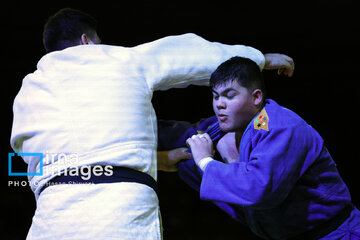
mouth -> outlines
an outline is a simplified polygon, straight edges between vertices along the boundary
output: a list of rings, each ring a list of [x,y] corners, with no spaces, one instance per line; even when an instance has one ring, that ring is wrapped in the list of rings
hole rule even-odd
[[[224,114],[218,114],[218,119],[222,122],[223,122],[227,120],[228,116]]]

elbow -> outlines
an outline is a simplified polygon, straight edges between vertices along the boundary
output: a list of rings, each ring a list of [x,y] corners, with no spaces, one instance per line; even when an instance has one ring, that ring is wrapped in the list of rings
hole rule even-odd
[[[240,205],[246,207],[257,209],[268,209],[273,208],[277,206],[281,203],[281,198],[274,192],[269,192],[266,188],[258,187],[254,187],[247,189],[242,188],[238,189],[232,188],[222,192],[219,188],[217,191],[210,191],[209,189],[205,190],[202,187],[200,190],[200,197],[202,200],[224,202],[230,204]]]
[[[198,38],[201,36],[196,35],[198,34],[192,33],[187,33],[183,34],[184,37],[193,38]]]
[[[277,190],[270,189],[266,188],[265,188],[261,191],[259,191],[251,196],[250,194],[248,204],[244,204],[245,207],[248,207],[256,209],[269,209],[274,208],[280,205],[283,201],[285,198],[284,194]]]
[[[280,203],[279,199],[275,196],[264,196],[262,197],[253,199],[253,201],[249,202],[250,203],[246,206],[255,209],[269,209],[277,207]]]
[[[238,200],[244,207],[248,207],[256,209],[269,209],[274,208],[281,204],[284,198],[285,198],[283,192],[280,188],[272,186],[271,181],[267,181],[261,182],[257,181],[253,184],[246,189],[246,188],[239,189],[236,195],[240,198]]]

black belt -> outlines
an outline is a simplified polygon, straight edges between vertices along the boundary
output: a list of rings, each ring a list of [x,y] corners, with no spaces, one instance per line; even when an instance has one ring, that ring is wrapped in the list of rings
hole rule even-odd
[[[84,180],[81,176],[75,175],[77,176],[61,175],[56,177],[51,180],[47,183],[43,187],[40,191],[40,193],[49,186],[63,184],[97,184],[104,183],[127,182],[133,182],[137,183],[144,184],[152,188],[158,196],[158,188],[157,183],[154,178],[147,174],[133,169],[122,167],[117,167],[113,166],[112,171],[113,169],[113,173],[110,177],[103,174],[99,176],[92,174],[88,180]],[[93,169],[90,167],[90,172]]]

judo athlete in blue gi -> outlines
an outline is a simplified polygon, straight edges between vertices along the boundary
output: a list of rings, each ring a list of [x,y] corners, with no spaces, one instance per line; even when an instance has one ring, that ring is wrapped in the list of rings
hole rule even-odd
[[[351,202],[349,190],[341,178],[335,164],[319,134],[297,114],[279,105],[273,100],[265,99],[264,84],[259,67],[250,59],[239,57],[234,57],[220,65],[212,75],[210,82],[213,89],[213,106],[216,116],[207,119],[196,128],[189,128],[177,143],[177,148],[186,143],[191,149],[193,160],[187,160],[179,163],[178,170],[181,177],[195,189],[199,191],[201,199],[213,202],[237,220],[247,225],[258,236],[265,239],[360,239],[360,212]],[[213,155],[215,146],[220,156]],[[206,130],[210,125],[209,133],[201,133],[202,130]],[[222,131],[216,130],[217,124]]]

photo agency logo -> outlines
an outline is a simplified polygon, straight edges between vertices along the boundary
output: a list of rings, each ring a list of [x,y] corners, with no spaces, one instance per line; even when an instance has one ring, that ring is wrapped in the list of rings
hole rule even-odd
[[[8,176],[14,177],[23,176],[42,176],[43,174],[43,154],[41,153],[19,153],[16,151],[12,153],[8,153]],[[37,172],[30,172],[24,167],[24,163],[22,159],[24,157],[34,157],[39,158],[39,171]],[[8,186],[23,187],[30,185],[30,181],[26,180],[25,180],[11,179],[13,180],[8,180]]]
[[[8,175],[11,176],[42,176],[43,174],[43,153],[19,153],[16,151],[13,153],[9,153],[8,156]],[[13,172],[13,161],[15,158],[16,157],[25,157],[28,156],[39,157],[40,171],[38,172]]]
[[[105,166],[101,165],[87,166],[89,165],[80,166],[79,156],[75,153],[68,154],[62,153],[50,153],[46,150],[45,154],[41,153],[19,153],[16,151],[13,153],[8,153],[8,175],[11,176],[55,176],[65,176],[80,177],[84,181],[90,181],[93,175],[98,177],[103,176],[113,176],[113,166],[107,165]],[[23,160],[18,158],[27,158],[27,157],[31,158],[31,161],[38,161],[38,166],[36,171],[18,171],[14,170],[14,162],[19,161],[23,162]],[[26,186],[34,183],[28,181],[20,180],[15,180],[13,181],[8,181],[8,186]]]

